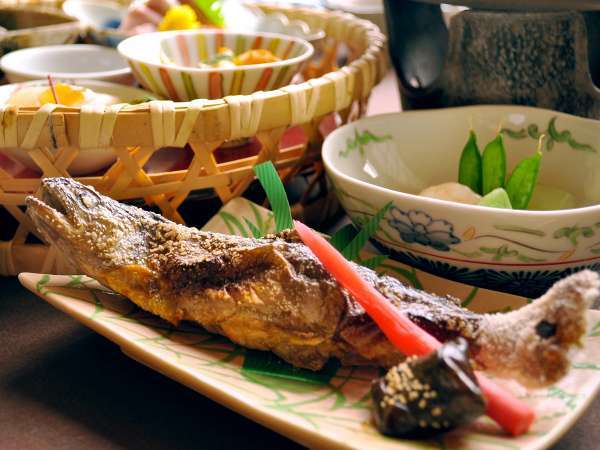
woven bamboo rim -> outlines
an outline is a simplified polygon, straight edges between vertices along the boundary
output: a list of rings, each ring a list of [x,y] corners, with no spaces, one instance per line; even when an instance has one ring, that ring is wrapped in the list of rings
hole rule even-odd
[[[15,178],[0,168],[0,204],[20,223],[11,241],[0,243],[0,274],[15,274],[25,269],[47,272],[62,272],[66,270],[65,262],[44,246],[25,244],[28,234],[37,232],[19,206],[24,205],[26,196],[36,192],[42,177],[69,176],[68,166],[79,154],[89,148],[103,146],[116,155],[116,161],[102,175],[77,177],[79,181],[92,186],[118,200],[140,198],[159,207],[163,215],[178,222],[184,222],[177,210],[191,191],[212,187],[223,202],[242,194],[254,178],[252,167],[261,161],[272,160],[281,171],[290,173],[312,158],[318,158],[322,139],[317,127],[324,116],[337,111],[343,122],[364,112],[369,93],[385,74],[386,64],[384,53],[385,38],[375,25],[346,13],[261,5],[262,10],[282,12],[289,17],[303,20],[313,27],[324,29],[329,39],[336,44],[326,46],[321,67],[313,68],[316,72],[327,70],[334,59],[338,42],[348,46],[350,63],[345,67],[298,85],[292,85],[275,91],[256,93],[251,96],[232,96],[216,100],[204,100],[185,103],[160,102],[138,105],[124,105],[108,108],[72,108],[50,105],[40,109],[11,107],[3,109],[0,127],[0,147],[18,147],[26,151],[43,172],[39,178]],[[142,167],[158,148],[188,142],[195,154],[187,170],[147,174]],[[262,146],[257,156],[219,164],[212,153],[227,140],[255,136]],[[279,141],[285,130],[293,125],[303,126],[309,144],[280,150]]]

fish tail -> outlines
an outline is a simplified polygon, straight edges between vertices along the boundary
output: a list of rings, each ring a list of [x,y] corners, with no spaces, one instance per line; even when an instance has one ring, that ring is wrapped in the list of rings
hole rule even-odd
[[[597,272],[585,270],[557,282],[543,296],[517,311],[505,314],[492,314],[484,316],[482,326],[475,342],[475,361],[481,368],[499,376],[513,378],[528,387],[542,387],[556,382],[566,374],[571,365],[570,351],[573,347],[580,346],[587,329],[586,318],[586,311],[600,297],[600,278]]]

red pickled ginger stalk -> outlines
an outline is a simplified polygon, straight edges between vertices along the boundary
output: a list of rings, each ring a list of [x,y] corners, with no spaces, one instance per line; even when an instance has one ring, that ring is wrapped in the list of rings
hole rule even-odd
[[[442,345],[439,341],[415,324],[396,308],[378,291],[364,280],[360,276],[353,268],[350,262],[321,236],[302,223],[295,221],[295,228],[304,244],[311,250],[337,282],[346,289],[376,323],[389,340],[404,354],[421,356],[434,351]],[[535,417],[535,413],[530,407],[503,388],[497,385],[478,372],[477,377],[486,401],[486,414],[495,421],[506,431],[515,436],[525,433],[530,427]]]

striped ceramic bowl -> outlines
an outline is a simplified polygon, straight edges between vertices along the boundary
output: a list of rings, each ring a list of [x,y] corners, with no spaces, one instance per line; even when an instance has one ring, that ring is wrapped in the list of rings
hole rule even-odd
[[[303,65],[313,54],[313,48],[311,44],[301,39],[285,35],[255,32],[247,33],[222,30],[201,30],[196,30],[141,34],[124,40],[118,47],[119,52],[127,59],[137,80],[149,90],[161,96],[177,101],[187,101],[199,98],[213,99],[236,94],[250,94],[256,91],[277,89],[290,83],[293,76],[300,71]],[[239,66],[231,68],[198,68],[199,63],[211,58],[221,46],[229,48],[236,54],[252,49],[268,49],[282,60],[270,63]]]

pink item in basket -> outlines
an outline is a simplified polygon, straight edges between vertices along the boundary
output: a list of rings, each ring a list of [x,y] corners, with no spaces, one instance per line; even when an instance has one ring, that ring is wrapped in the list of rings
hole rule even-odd
[[[157,26],[153,24],[149,23],[145,23],[137,26],[128,31],[129,34],[139,34],[155,32],[157,31]]]
[[[147,0],[145,3],[147,7],[152,9],[160,14],[164,16],[164,15],[171,7],[176,6],[180,4],[180,2],[176,0]]]
[[[37,178],[40,176],[41,172],[28,168],[19,162],[12,159],[0,152],[0,169],[5,172],[9,175],[15,178]]]
[[[152,31],[154,31],[162,19],[163,15],[145,4],[140,4],[132,7],[123,20],[119,29],[121,31],[129,33],[135,32],[136,28],[142,26],[152,26]]]

